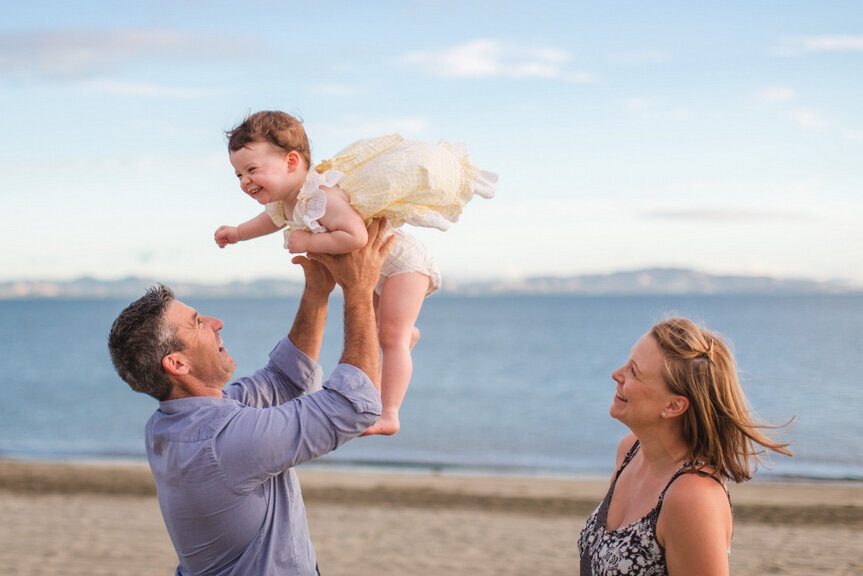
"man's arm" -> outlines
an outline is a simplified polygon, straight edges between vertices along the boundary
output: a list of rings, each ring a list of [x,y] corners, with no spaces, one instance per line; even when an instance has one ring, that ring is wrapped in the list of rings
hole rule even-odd
[[[392,245],[393,237],[385,238],[385,220],[372,221],[368,229],[369,240],[364,247],[352,253],[342,255],[320,254],[310,254],[310,257],[326,266],[336,283],[340,284],[344,295],[345,331],[345,343],[340,363],[352,365],[364,372],[380,392],[380,352],[373,301],[373,293],[378,281],[381,267]]]
[[[292,263],[302,265],[305,277],[305,289],[289,335],[290,339],[296,347],[314,361],[318,360],[323,338],[324,330],[327,316],[329,296],[335,286],[335,281],[326,268],[318,262],[314,262],[303,256],[297,256],[292,259]]]

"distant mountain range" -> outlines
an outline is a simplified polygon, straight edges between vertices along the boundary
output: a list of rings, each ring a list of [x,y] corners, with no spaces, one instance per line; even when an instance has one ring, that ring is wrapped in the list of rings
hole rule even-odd
[[[487,295],[521,294],[633,295],[668,294],[828,294],[863,293],[863,286],[801,279],[781,279],[765,277],[715,275],[685,269],[656,268],[603,274],[562,277],[538,277],[513,280],[478,281],[462,282],[454,280],[445,280],[443,294],[478,296]],[[134,298],[142,294],[154,281],[142,278],[131,277],[117,280],[100,280],[92,278],[83,278],[67,281],[17,281],[0,283],[0,299],[57,298]],[[181,282],[168,282],[175,292],[185,297],[264,297],[297,296],[302,293],[303,283],[269,278],[251,281],[216,284]]]
[[[781,279],[768,277],[717,275],[686,269],[664,268],[653,268],[630,271],[623,271],[606,274],[582,275],[566,277],[537,277],[520,280],[473,282],[456,285],[451,281],[450,290],[464,294],[484,295],[509,293],[540,294],[625,295],[678,294],[820,294],[863,293],[863,286],[836,282],[821,282],[803,279]]]

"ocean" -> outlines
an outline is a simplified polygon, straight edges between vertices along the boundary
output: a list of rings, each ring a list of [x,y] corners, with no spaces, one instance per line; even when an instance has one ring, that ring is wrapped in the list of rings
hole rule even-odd
[[[607,476],[613,469],[616,445],[627,429],[607,414],[615,389],[609,373],[627,361],[630,347],[655,322],[671,315],[684,315],[724,335],[733,343],[745,393],[759,420],[777,425],[794,418],[794,424],[781,431],[781,437],[792,442],[793,458],[776,455],[756,473],[758,478],[863,480],[863,387],[858,380],[863,354],[863,295],[765,296],[655,296],[643,297],[509,296],[467,297],[437,294],[426,301],[418,323],[422,336],[413,354],[414,376],[401,411],[401,430],[396,436],[358,438],[320,460],[317,465],[452,471],[469,473]],[[0,300],[0,367],[5,391],[0,407],[0,457],[47,459],[104,459],[145,460],[143,429],[157,401],[131,391],[113,372],[106,346],[107,331],[127,300]],[[223,341],[236,361],[238,377],[263,365],[272,346],[289,330],[298,299],[200,299],[178,295],[184,302],[224,322]],[[333,298],[321,360],[326,374],[334,367],[342,349],[341,303]]]

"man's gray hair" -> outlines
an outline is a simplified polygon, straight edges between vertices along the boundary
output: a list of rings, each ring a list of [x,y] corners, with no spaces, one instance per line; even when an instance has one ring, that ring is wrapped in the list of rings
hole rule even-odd
[[[120,377],[135,391],[148,394],[161,401],[169,398],[173,386],[162,366],[162,359],[168,354],[184,349],[183,342],[176,336],[176,327],[165,325],[164,315],[168,306],[174,299],[174,293],[170,288],[162,284],[157,284],[147,290],[144,296],[127,306],[114,321],[108,337],[108,346],[113,364]]]

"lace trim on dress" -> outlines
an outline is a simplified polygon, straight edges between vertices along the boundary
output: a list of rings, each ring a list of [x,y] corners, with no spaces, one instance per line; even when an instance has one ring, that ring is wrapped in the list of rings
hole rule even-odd
[[[294,211],[292,228],[301,227],[315,233],[327,232],[326,228],[317,221],[326,214],[327,200],[325,191],[320,186],[331,187],[338,185],[345,177],[344,173],[334,170],[329,170],[321,174],[310,171],[302,188],[298,195]]]

